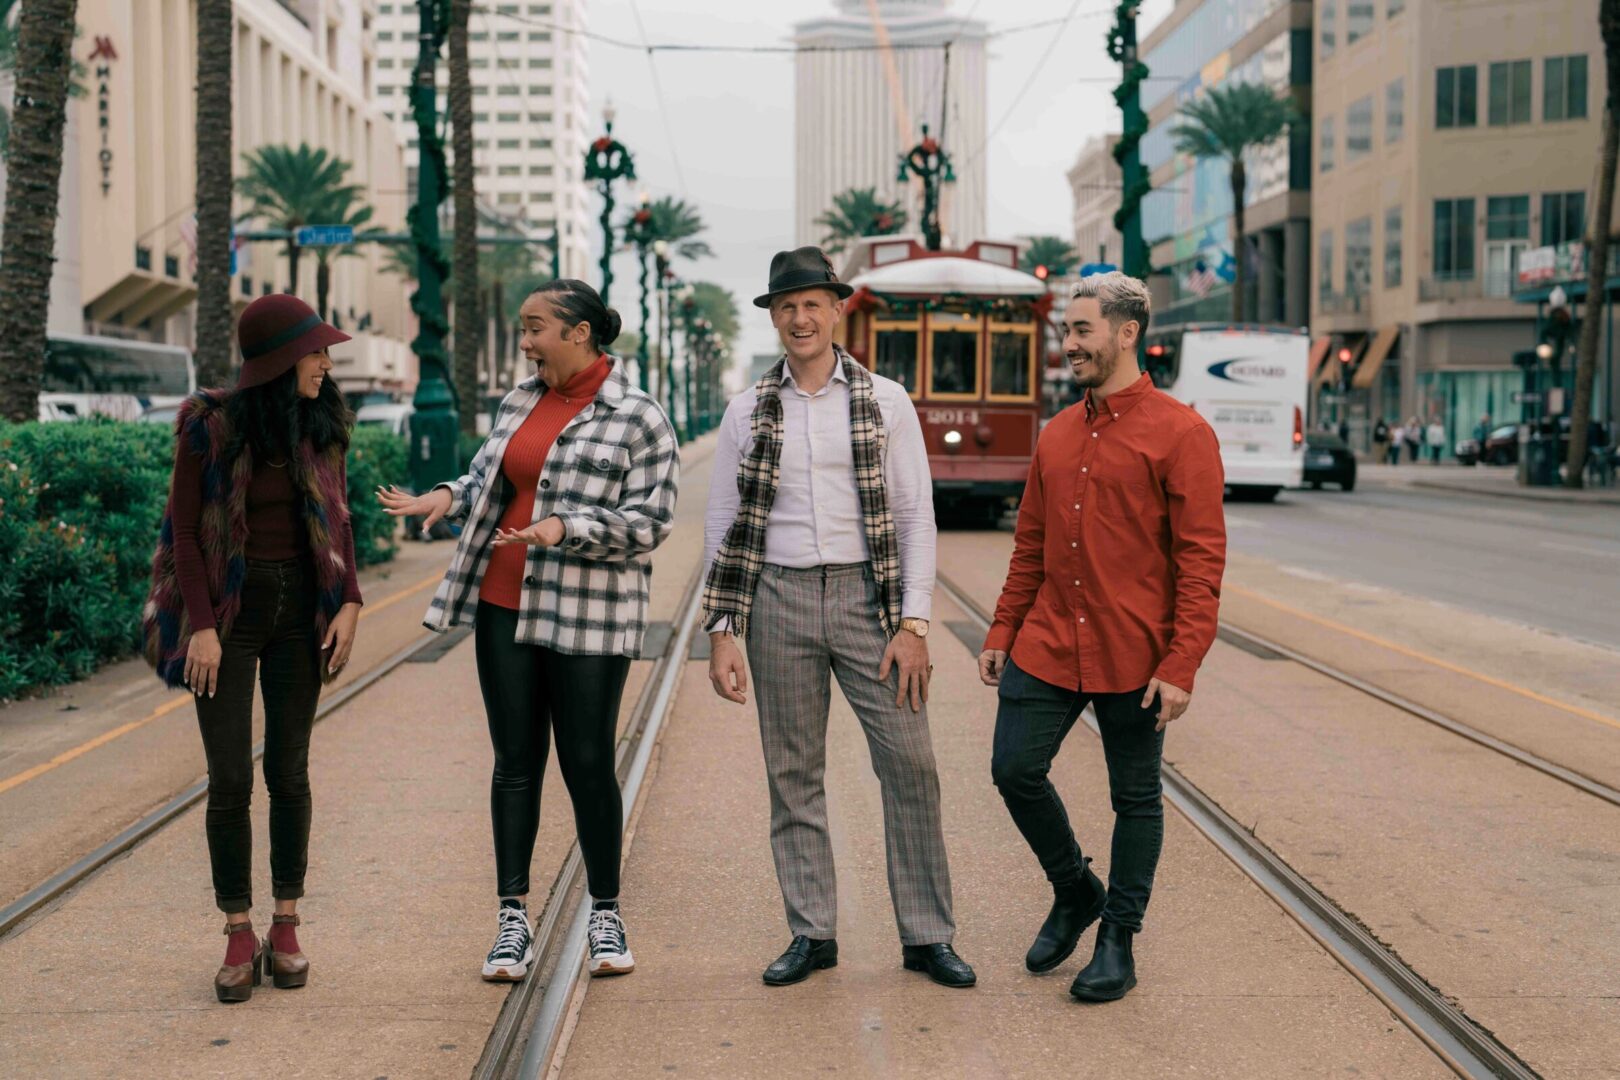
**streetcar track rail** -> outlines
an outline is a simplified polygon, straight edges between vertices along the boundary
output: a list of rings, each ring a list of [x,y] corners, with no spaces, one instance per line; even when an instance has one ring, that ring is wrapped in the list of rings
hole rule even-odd
[[[1453,1071],[1463,1077],[1496,1077],[1526,1080],[1540,1075],[1403,961],[1394,950],[1371,934],[1364,925],[1336,904],[1171,765],[1161,766],[1166,800],[1225,855]],[[937,576],[938,587],[982,630],[988,630],[991,618],[963,591],[942,574]],[[1306,663],[1299,655],[1257,635],[1246,635],[1260,645]],[[1387,701],[1380,688],[1346,683]],[[1095,734],[1097,725],[1088,708],[1085,721]],[[1396,694],[1389,703],[1411,712]]]
[[[582,856],[577,841],[571,847],[551,887],[534,934],[535,963],[529,975],[510,990],[472,1075],[474,1080],[494,1080],[514,1076],[529,1080],[547,1071],[584,966],[585,931],[589,907]],[[678,607],[673,631],[653,667],[634,708],[630,724],[616,747],[615,771],[622,788],[626,827],[631,823],[654,747],[675,701],[680,676],[686,666],[701,599],[702,575],[694,572]]]

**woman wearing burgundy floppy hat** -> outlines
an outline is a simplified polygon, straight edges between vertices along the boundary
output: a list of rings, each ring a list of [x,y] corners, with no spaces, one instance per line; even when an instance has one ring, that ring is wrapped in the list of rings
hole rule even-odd
[[[208,765],[207,836],[216,902],[226,914],[227,954],[214,982],[218,1001],[246,1001],[264,974],[282,989],[305,985],[309,966],[296,941],[297,899],[303,895],[311,809],[307,764],[310,733],[322,683],[334,679],[349,658],[361,605],[346,495],[345,462],[353,416],[330,378],[329,347],[349,339],[294,296],[271,294],[244,310],[237,329],[243,364],[236,388],[199,391],[182,406],[177,422],[175,460],[169,499],[153,564],[153,582],[143,625],[145,655],[168,685],[193,691]],[[269,934],[261,943],[250,924],[253,681],[257,670],[265,704],[264,771],[270,802],[270,863],[275,910]]]

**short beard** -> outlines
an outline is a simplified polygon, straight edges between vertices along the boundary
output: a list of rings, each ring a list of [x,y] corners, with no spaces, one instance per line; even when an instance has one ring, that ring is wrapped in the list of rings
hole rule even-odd
[[[1085,377],[1075,373],[1075,382],[1078,387],[1088,389],[1104,385],[1116,370],[1119,357],[1119,349],[1116,343],[1111,343],[1111,351],[1107,353],[1093,352],[1091,363],[1091,373]],[[1073,371],[1073,362],[1071,358],[1071,371]]]

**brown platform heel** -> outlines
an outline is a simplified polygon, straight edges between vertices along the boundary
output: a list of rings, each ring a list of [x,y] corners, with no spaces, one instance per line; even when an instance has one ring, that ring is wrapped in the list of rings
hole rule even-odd
[[[267,936],[263,942],[262,954],[264,974],[270,977],[275,987],[279,989],[299,988],[305,986],[308,978],[309,962],[301,950],[290,953],[277,951],[273,944],[273,937]],[[272,924],[289,924],[296,926],[301,924],[300,916],[275,914],[272,918]]]
[[[250,1000],[253,990],[261,981],[260,966],[261,952],[257,938],[253,936],[251,923],[227,924],[223,932],[228,936],[237,932],[247,933],[254,942],[254,953],[247,963],[222,965],[216,975],[214,983],[218,1001],[222,1003],[238,1003]]]

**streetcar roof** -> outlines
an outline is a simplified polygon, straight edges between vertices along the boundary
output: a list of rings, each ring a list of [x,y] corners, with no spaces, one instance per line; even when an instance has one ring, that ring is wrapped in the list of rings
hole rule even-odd
[[[981,260],[949,256],[939,256],[902,261],[864,272],[848,283],[855,288],[883,294],[960,295],[1014,297],[1040,297],[1047,293],[1047,284],[1029,274]]]

